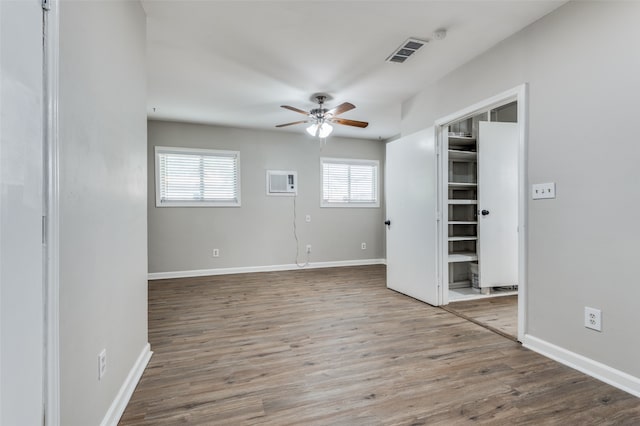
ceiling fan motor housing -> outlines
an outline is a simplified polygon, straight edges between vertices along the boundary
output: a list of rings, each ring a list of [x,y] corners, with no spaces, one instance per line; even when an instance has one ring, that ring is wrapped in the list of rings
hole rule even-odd
[[[317,109],[312,109],[310,112],[310,116],[312,116],[318,118],[324,118],[325,115],[328,111],[328,109],[324,108],[315,108]]]

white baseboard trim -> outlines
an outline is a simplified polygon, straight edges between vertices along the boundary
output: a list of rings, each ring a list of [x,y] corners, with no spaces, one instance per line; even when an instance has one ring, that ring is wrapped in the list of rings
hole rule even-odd
[[[217,275],[263,272],[283,271],[305,269],[310,269],[351,266],[359,266],[381,264],[386,264],[386,259],[363,259],[361,260],[333,261],[331,262],[311,262],[306,267],[302,268],[295,264],[273,265],[223,268],[196,270],[149,273],[148,280],[154,280],[180,278]]]
[[[523,342],[523,346],[565,365],[577,370],[622,390],[635,396],[640,398],[640,378],[636,377],[584,356],[570,351],[563,348],[530,335],[525,335]]]
[[[130,371],[127,377],[100,424],[102,426],[117,426],[134,391],[153,353],[150,349],[150,344],[147,343]]]

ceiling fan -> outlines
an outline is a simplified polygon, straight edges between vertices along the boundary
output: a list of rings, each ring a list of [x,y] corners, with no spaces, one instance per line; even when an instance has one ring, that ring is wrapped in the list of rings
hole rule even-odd
[[[281,107],[307,116],[306,120],[297,121],[274,126],[279,128],[304,123],[312,123],[306,130],[311,136],[316,136],[322,138],[329,136],[333,129],[330,123],[352,126],[362,128],[368,127],[368,122],[347,119],[336,117],[339,115],[355,108],[355,105],[345,102],[332,109],[325,109],[324,104],[328,98],[327,94],[316,94],[311,97],[318,103],[318,107],[310,110],[309,112],[287,105],[282,105]]]

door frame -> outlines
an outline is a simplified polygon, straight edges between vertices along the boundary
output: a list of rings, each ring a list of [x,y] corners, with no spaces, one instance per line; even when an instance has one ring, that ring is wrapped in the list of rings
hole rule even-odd
[[[518,281],[518,341],[522,342],[526,331],[527,246],[528,218],[527,214],[528,200],[527,150],[528,142],[528,84],[524,83],[513,88],[481,101],[439,119],[435,121],[437,160],[437,207],[438,229],[437,237],[438,243],[437,258],[439,284],[442,291],[442,305],[448,304],[448,244],[446,238],[448,234],[448,224],[444,214],[447,210],[448,179],[447,166],[448,156],[446,139],[448,135],[447,127],[455,122],[475,115],[504,104],[516,101],[518,106],[517,114],[518,126]]]
[[[44,330],[44,415],[44,423],[48,426],[58,426],[60,422],[61,407],[60,402],[60,342],[59,299],[59,256],[60,234],[59,207],[59,138],[58,129],[59,71],[59,8],[60,4],[58,0],[47,0],[48,9],[44,8],[43,31],[43,53],[44,109],[43,113],[44,135],[43,145],[44,151],[43,173],[44,179],[44,213],[46,228],[44,255],[44,297],[45,301]]]

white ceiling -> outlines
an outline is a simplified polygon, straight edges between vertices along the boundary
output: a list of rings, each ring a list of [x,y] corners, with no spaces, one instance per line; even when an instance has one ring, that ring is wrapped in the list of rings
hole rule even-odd
[[[309,97],[315,92],[328,92],[334,99],[326,104],[329,108],[345,101],[355,104],[357,108],[340,117],[370,122],[366,129],[336,125],[334,135],[364,138],[389,138],[400,133],[400,104],[426,86],[563,4],[565,1],[522,0],[500,1],[366,1],[310,0],[262,1],[169,1],[147,0],[142,2],[147,15],[148,89],[148,114],[149,118],[275,130],[274,125],[305,119],[300,115],[279,107],[288,104],[307,111],[315,106]],[[403,64],[388,63],[384,60],[409,37],[432,40]],[[448,35],[443,41],[433,40],[433,31],[446,28]],[[304,132],[304,125],[296,125],[280,131]]]

